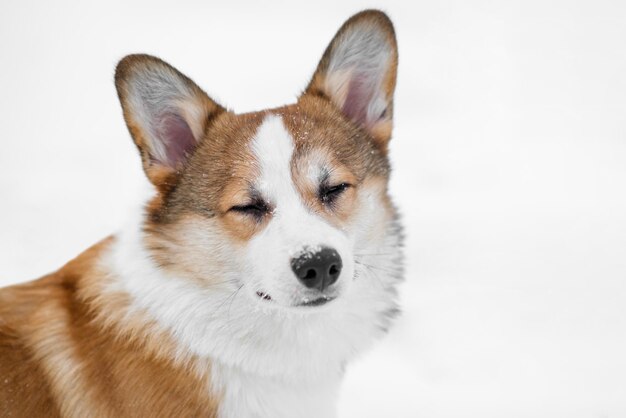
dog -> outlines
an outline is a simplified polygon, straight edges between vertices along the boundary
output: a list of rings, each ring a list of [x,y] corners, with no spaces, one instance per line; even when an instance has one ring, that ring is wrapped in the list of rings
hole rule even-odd
[[[215,102],[193,81],[162,60],[145,54],[123,57],[115,71],[115,84],[128,128],[154,192],[127,228],[91,247],[57,271],[31,282],[0,290],[0,410],[5,417],[208,417],[231,418],[262,417],[333,417],[346,363],[386,333],[398,312],[397,287],[402,278],[402,232],[399,217],[388,193],[390,167],[387,148],[391,137],[398,54],[393,24],[383,12],[367,9],[346,21],[328,46],[310,82],[295,104],[238,115]]]

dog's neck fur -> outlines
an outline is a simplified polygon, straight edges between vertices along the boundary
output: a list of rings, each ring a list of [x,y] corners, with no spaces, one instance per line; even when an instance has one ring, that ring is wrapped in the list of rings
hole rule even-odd
[[[333,302],[332,308],[300,314],[265,308],[247,295],[229,292],[209,292],[190,281],[171,276],[157,266],[145,247],[142,229],[143,220],[138,220],[118,236],[101,264],[108,266],[113,279],[107,291],[128,294],[131,298],[130,312],[145,313],[173,338],[178,349],[171,356],[182,358],[191,356],[208,364],[208,376],[215,396],[221,396],[220,417],[236,417],[257,416],[288,417],[299,416],[334,417],[335,403],[345,363],[383,334],[396,310],[394,286],[400,274],[383,274],[366,269],[358,271],[353,296]],[[378,252],[391,254],[398,249],[400,237],[393,230],[397,223],[391,219],[387,233],[389,248]],[[398,260],[391,255],[382,260],[381,269],[398,269]],[[384,290],[358,285],[365,280],[376,280]],[[363,247],[360,253],[369,254],[375,251]]]

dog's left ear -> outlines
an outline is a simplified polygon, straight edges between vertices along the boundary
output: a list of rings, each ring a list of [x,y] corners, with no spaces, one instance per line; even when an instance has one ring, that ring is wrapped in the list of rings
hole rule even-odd
[[[156,57],[145,55],[129,55],[118,64],[115,76],[115,82],[127,125],[133,139],[141,154],[144,170],[151,182],[158,187],[168,186],[170,181],[184,166],[204,136],[208,125],[225,109],[211,99],[191,80],[173,67]]]
[[[375,10],[367,10],[353,16],[343,24],[327,48],[305,93],[324,97],[331,101],[349,119],[370,133],[382,149],[386,149],[392,130],[393,96],[396,80],[398,58],[397,45],[393,25],[385,13]]]

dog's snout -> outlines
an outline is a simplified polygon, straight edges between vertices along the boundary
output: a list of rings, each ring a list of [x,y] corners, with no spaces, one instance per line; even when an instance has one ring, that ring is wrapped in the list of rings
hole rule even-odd
[[[342,261],[340,256],[336,250],[324,247],[320,250],[314,252],[306,251],[297,257],[291,260],[291,266],[293,271],[296,276],[306,287],[323,291],[337,281],[342,269]]]

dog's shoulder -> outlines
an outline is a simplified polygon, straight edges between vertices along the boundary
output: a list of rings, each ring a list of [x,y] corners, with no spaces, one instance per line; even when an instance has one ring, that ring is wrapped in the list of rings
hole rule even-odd
[[[163,417],[178,416],[216,416],[219,396],[213,395],[208,381],[188,356],[177,362],[173,355],[175,351],[164,332],[149,339],[150,323],[127,315],[124,304],[102,290],[111,277],[106,265],[108,250],[115,239],[107,239],[87,250],[56,272],[35,281],[0,289],[0,411],[19,417],[92,416],[112,417],[136,414],[143,416]],[[126,318],[130,324],[120,322],[119,318]]]
[[[63,324],[72,316],[76,304],[80,302],[78,294],[78,288],[85,279],[89,280],[102,253],[113,239],[107,238],[82,253],[55,272],[29,282],[18,284],[0,289],[0,328],[3,332],[3,338],[9,338],[9,335],[17,334],[21,340],[32,341],[31,337],[38,331]],[[67,319],[64,321],[58,321],[63,318]]]
[[[37,281],[23,285],[12,286],[4,289],[0,289],[0,411],[10,411],[13,416],[46,416],[55,417],[60,415],[53,399],[52,391],[45,373],[41,368],[36,350],[30,345],[31,336],[28,324],[32,315],[37,311],[38,307],[45,303],[45,288],[49,287],[54,279],[50,277],[46,277]]]
[[[58,405],[55,401],[54,373],[47,365],[51,364],[59,349],[58,341],[69,341],[76,303],[77,284],[89,270],[94,261],[94,256],[109,240],[104,240],[65,265],[57,271],[36,280],[0,289],[0,411],[10,411],[12,415],[33,417],[42,416],[51,417],[60,416]]]

